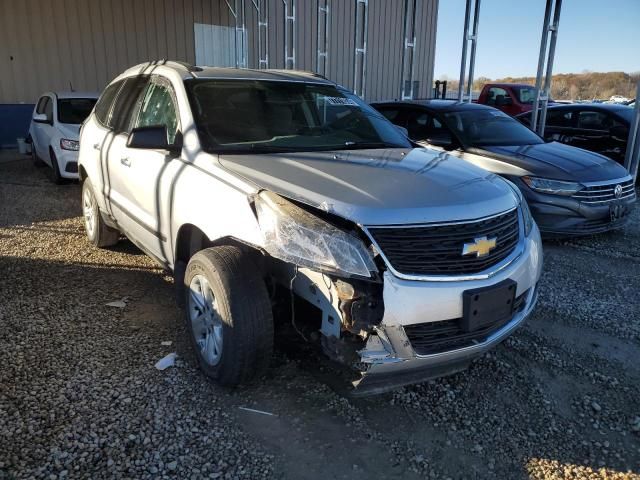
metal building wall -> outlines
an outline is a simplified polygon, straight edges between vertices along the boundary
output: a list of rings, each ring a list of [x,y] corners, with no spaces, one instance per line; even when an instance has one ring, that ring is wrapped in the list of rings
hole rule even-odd
[[[68,90],[72,85],[75,90],[100,91],[106,83],[129,66],[151,59],[167,58],[195,62],[194,23],[235,26],[225,0],[0,0],[0,103],[33,103],[41,92],[48,90]],[[367,100],[399,98],[401,89],[401,76],[405,0],[369,0],[368,12],[369,18],[366,89]],[[328,77],[350,89],[353,85],[355,0],[331,0]],[[415,79],[420,81],[419,97],[429,96],[432,84],[438,0],[418,0],[418,19]],[[296,69],[314,70],[316,65],[317,35],[317,0],[296,0]],[[270,68],[284,68],[284,6],[282,0],[268,0],[269,16],[269,50]],[[257,16],[251,0],[245,0],[245,18],[249,51],[248,66],[257,69]]]

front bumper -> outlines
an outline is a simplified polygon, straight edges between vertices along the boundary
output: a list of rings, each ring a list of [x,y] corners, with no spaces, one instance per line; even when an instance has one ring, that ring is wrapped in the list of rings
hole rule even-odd
[[[369,346],[360,352],[364,367],[361,378],[354,383],[353,395],[367,395],[381,393],[401,386],[451,374],[466,368],[470,362],[502,341],[530,316],[537,299],[537,283],[540,277],[543,260],[539,230],[535,226],[525,243],[522,254],[508,266],[489,278],[470,281],[438,282],[401,280],[387,272],[384,279],[384,298],[385,310],[384,317],[374,337],[375,347]],[[405,326],[419,323],[445,321],[462,317],[463,306],[462,297],[466,290],[494,285],[510,278],[517,283],[516,297],[525,293],[523,306],[509,321],[488,334],[484,340],[464,347],[427,355],[419,355],[414,349],[405,331]]]
[[[78,170],[78,151],[65,150],[58,147],[55,151],[61,177],[68,179],[79,179]]]
[[[533,216],[540,230],[544,236],[572,236],[596,234],[616,229],[625,225],[630,217],[628,213],[622,218],[612,221],[609,204],[599,205],[589,205],[579,201],[575,198],[557,195],[541,194],[533,191],[527,187],[519,185],[521,190],[527,201]],[[635,196],[617,202],[629,212],[637,200]]]

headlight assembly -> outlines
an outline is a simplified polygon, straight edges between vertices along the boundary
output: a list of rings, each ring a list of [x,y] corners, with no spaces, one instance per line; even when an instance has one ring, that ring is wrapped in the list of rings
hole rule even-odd
[[[345,276],[356,275],[371,278],[371,272],[377,269],[372,257],[360,239],[330,224],[274,193],[263,191],[256,197],[255,202],[259,225],[264,237],[264,246],[268,253],[276,258],[313,269]]]
[[[530,233],[533,227],[534,221],[526,200],[524,197],[521,197],[520,207],[523,218],[525,236],[529,236]]]
[[[547,179],[537,177],[523,176],[522,179],[531,189],[537,192],[542,193],[570,196],[574,194],[584,187],[581,184],[576,182],[571,182]]]
[[[64,138],[60,140],[60,147],[65,150],[70,150],[75,151],[79,150],[79,142],[74,140],[66,139],[64,139]]]

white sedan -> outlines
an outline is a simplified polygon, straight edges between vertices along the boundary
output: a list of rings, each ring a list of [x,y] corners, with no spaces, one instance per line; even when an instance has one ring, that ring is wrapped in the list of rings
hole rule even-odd
[[[39,166],[46,164],[52,168],[51,178],[56,183],[61,183],[66,179],[78,179],[78,164],[79,134],[80,126],[92,110],[98,98],[99,93],[73,92],[47,92],[40,97],[35,107],[29,130],[29,137],[34,163]]]

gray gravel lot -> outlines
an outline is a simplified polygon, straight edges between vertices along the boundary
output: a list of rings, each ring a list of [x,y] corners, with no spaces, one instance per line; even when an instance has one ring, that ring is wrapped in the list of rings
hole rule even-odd
[[[195,368],[181,314],[173,302],[172,279],[126,240],[111,250],[95,250],[85,240],[80,216],[79,185],[55,186],[27,159],[5,156],[0,166],[0,478],[380,478],[640,478],[640,207],[625,230],[598,237],[545,244],[545,267],[537,312],[527,325],[464,373],[373,398],[351,400],[334,393],[323,380],[332,373],[312,358],[298,359],[278,351],[264,380],[230,391],[211,384]],[[175,350],[179,364],[162,372],[152,367],[158,359]],[[109,307],[104,304],[125,298],[126,308]],[[249,407],[276,414],[271,416],[240,409]]]

